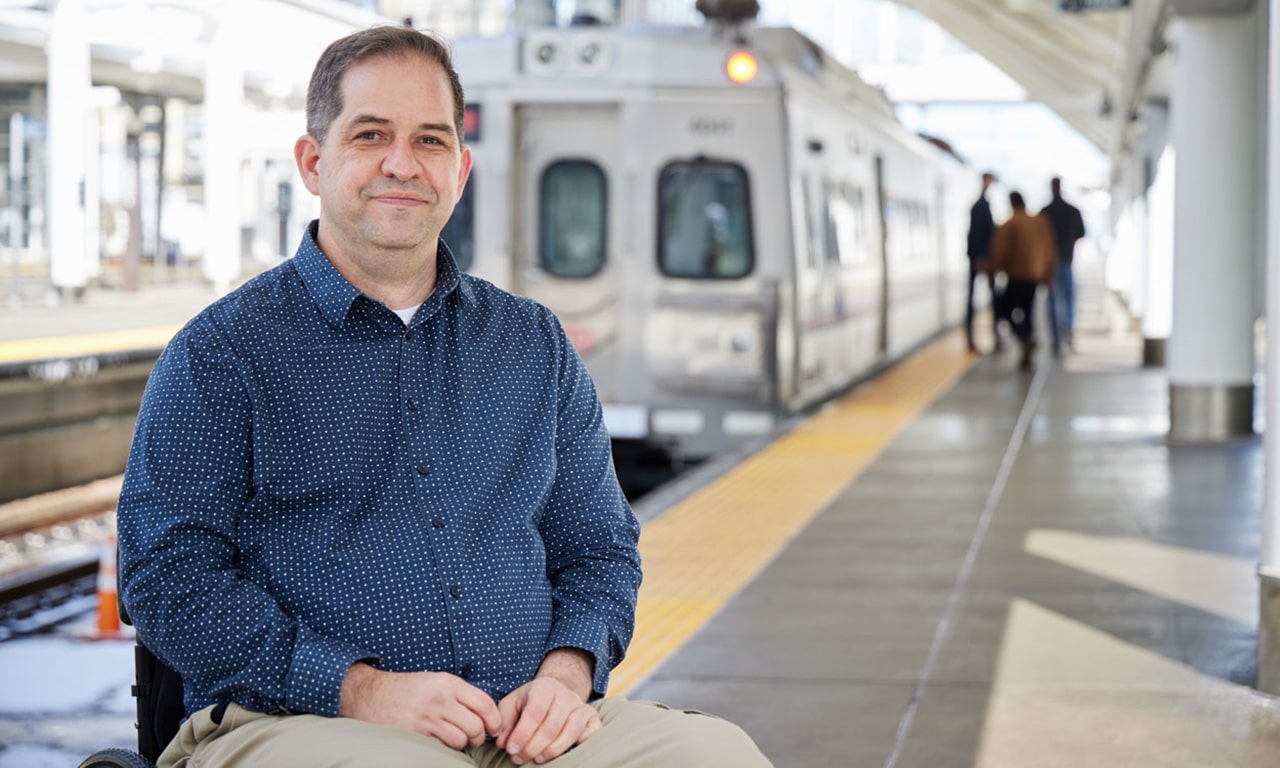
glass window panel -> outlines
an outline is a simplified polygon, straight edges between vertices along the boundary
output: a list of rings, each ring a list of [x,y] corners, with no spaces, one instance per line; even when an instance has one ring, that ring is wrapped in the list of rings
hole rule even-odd
[[[663,273],[675,277],[702,278],[740,278],[751,272],[754,262],[747,173],[736,164],[696,159],[671,163],[662,170],[659,181],[659,266]]]
[[[588,277],[602,269],[606,260],[607,222],[607,192],[604,172],[597,164],[584,160],[565,160],[556,162],[547,167],[541,178],[540,215],[540,264],[549,272],[560,277]]]

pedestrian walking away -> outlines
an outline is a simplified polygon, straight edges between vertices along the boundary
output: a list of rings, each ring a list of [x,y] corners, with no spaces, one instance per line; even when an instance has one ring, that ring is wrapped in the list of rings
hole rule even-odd
[[[992,269],[1006,274],[1007,282],[999,303],[1000,315],[1009,322],[1022,348],[1020,367],[1025,370],[1031,367],[1036,344],[1033,320],[1036,294],[1040,285],[1048,281],[1052,272],[1052,237],[1046,221],[1039,216],[1033,217],[1027,213],[1023,196],[1017,191],[1010,193],[1011,217],[994,232],[992,247]]]
[[[1068,348],[1074,349],[1074,329],[1076,293],[1073,266],[1074,251],[1076,244],[1086,233],[1080,210],[1065,200],[1062,195],[1060,178],[1055,177],[1050,181],[1052,200],[1039,214],[1048,221],[1052,231],[1056,259],[1055,270],[1049,295],[1049,313]],[[1055,340],[1055,355],[1060,353]]]
[[[965,322],[967,345],[970,352],[977,352],[973,329],[976,299],[975,288],[978,281],[984,278],[988,286],[992,309],[993,336],[996,352],[1001,348],[997,316],[994,272],[990,269],[991,243],[995,228],[993,216],[986,195],[987,191],[997,179],[993,172],[984,172],[981,179],[981,190],[978,200],[971,206],[967,242],[967,255],[969,263],[968,295]]]

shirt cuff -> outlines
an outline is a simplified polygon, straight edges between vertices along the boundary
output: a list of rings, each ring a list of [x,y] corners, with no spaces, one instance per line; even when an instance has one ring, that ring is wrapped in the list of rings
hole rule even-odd
[[[559,619],[553,627],[544,650],[544,655],[557,648],[566,647],[578,648],[592,654],[595,660],[594,667],[591,700],[605,696],[611,670],[621,659],[611,659],[609,652],[609,631],[605,622],[584,617]]]
[[[344,642],[320,635],[299,623],[295,641],[292,661],[286,682],[286,708],[293,712],[303,712],[332,717],[338,716],[341,686],[348,669],[357,661],[376,663],[377,657]]]

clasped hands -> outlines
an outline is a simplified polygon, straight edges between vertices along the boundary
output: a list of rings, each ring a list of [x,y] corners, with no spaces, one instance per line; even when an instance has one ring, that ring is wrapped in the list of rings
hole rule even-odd
[[[339,715],[408,728],[436,739],[455,750],[481,745],[490,735],[515,764],[548,762],[589,737],[602,727],[598,712],[586,702],[591,690],[592,656],[578,649],[562,648],[550,651],[533,679],[516,689],[496,704],[488,694],[453,674],[432,672],[395,673],[382,671],[361,662],[352,666],[342,684]]]

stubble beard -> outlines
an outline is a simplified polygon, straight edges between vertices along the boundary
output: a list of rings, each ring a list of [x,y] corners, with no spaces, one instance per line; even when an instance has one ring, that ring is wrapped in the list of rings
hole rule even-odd
[[[417,211],[411,209],[382,211],[379,217],[370,216],[362,217],[359,224],[362,237],[370,248],[387,253],[403,255],[405,251],[426,250],[433,251],[439,230],[444,226],[442,221],[438,229],[435,225],[437,200],[425,203],[429,210]]]

